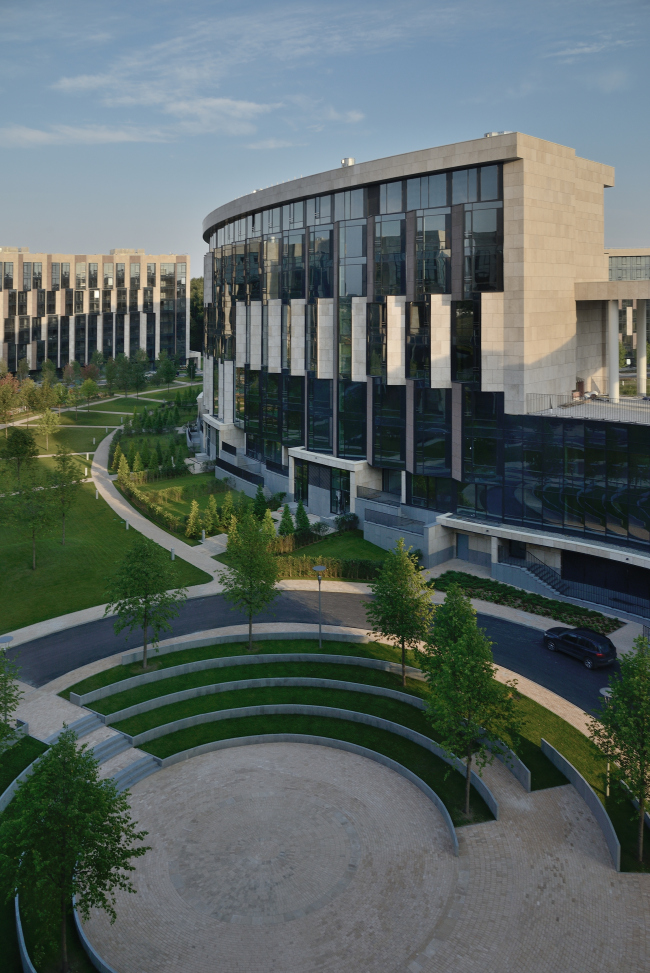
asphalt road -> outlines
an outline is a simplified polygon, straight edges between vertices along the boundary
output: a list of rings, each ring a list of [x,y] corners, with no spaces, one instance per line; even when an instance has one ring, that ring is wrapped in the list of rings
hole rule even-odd
[[[608,684],[609,669],[588,671],[577,660],[545,650],[540,630],[486,615],[478,615],[479,623],[492,641],[495,662],[538,683],[589,712],[594,710],[601,699],[599,689]],[[21,667],[21,679],[34,686],[41,686],[71,670],[141,644],[141,632],[126,638],[114,634],[112,619],[103,619],[25,643],[8,654],[16,657]],[[172,632],[164,636],[179,635],[246,622],[244,616],[231,609],[221,594],[188,601],[172,624]],[[318,596],[317,592],[282,592],[268,611],[256,617],[255,622],[318,622]],[[368,598],[361,595],[324,592],[322,596],[323,623],[364,628],[366,624],[364,605]]]

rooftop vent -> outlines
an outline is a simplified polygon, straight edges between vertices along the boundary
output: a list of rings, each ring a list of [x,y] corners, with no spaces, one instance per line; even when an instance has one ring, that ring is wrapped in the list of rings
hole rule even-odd
[[[501,135],[509,134],[513,134],[512,133],[511,131],[494,131],[490,132],[484,133],[484,137],[486,138],[493,137]]]
[[[353,166],[355,163],[355,159],[352,157],[346,157],[341,160],[341,165],[342,167],[346,167]]]

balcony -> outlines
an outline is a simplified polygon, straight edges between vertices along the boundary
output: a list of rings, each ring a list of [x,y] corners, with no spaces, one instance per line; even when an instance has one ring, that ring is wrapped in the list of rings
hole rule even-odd
[[[526,393],[526,413],[532,415],[549,416],[565,418],[628,423],[650,424],[650,398],[643,397],[623,396],[616,398],[588,393],[583,396],[572,393],[560,395],[554,394]]]
[[[397,495],[388,493],[375,489],[363,486],[357,486],[357,498],[387,505],[395,507],[400,507],[401,503],[401,499]]]

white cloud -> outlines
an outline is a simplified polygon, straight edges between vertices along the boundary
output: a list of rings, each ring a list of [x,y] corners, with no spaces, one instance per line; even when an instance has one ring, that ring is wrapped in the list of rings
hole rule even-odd
[[[248,148],[256,150],[271,150],[292,147],[301,144],[290,141],[274,138],[267,138],[254,143],[249,143]]]
[[[90,145],[132,142],[163,142],[169,139],[161,130],[137,128],[125,128],[117,129],[99,125],[79,126],[55,125],[48,129],[37,129],[24,126],[14,125],[0,128],[0,145],[9,148],[15,147],[20,148],[38,147],[48,145],[85,144]]]

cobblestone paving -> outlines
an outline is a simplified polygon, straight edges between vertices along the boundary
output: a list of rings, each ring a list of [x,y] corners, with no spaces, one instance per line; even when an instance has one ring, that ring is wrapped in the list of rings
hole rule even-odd
[[[650,968],[650,877],[614,873],[602,835],[581,799],[570,785],[527,795],[500,764],[486,770],[486,779],[500,803],[500,821],[460,829],[461,856],[455,859],[441,817],[425,796],[399,776],[364,757],[303,744],[262,744],[205,755],[162,771],[137,785],[132,794],[133,813],[150,833],[151,852],[140,862],[136,878],[138,895],[118,898],[118,920],[112,928],[102,914],[93,914],[85,930],[100,953],[119,973],[362,973],[646,973]]]

